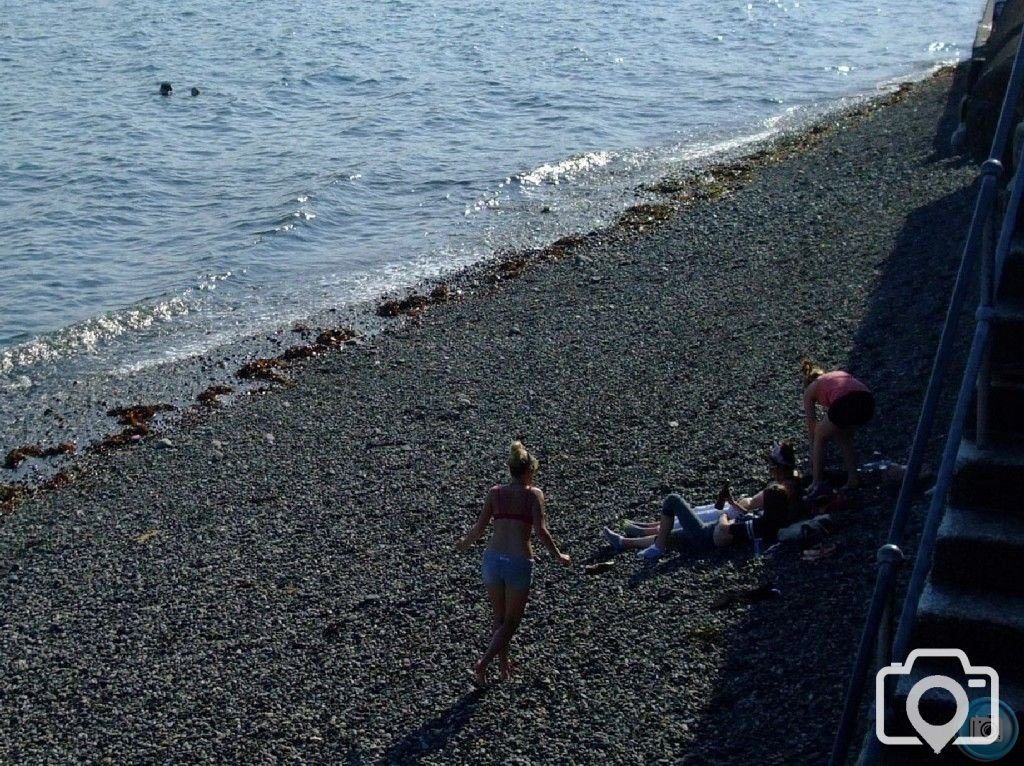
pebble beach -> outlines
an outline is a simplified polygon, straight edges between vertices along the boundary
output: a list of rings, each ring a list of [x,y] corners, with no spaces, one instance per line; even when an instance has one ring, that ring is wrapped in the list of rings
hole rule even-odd
[[[738,491],[755,492],[767,478],[762,456],[775,439],[792,437],[807,464],[798,370],[803,355],[853,371],[875,389],[879,415],[859,436],[860,459],[905,461],[973,205],[976,166],[948,149],[960,94],[960,70],[947,69],[795,136],[787,136],[700,179],[664,179],[662,205],[639,208],[615,225],[527,256],[506,257],[455,276],[440,298],[335,351],[288,365],[281,381],[128,448],[85,455],[74,464],[60,487],[19,493],[0,524],[2,584],[0,762],[35,763],[819,764],[826,760],[874,579],[874,552],[884,538],[897,487],[870,482],[852,498],[832,557],[811,563],[789,553],[754,559],[747,551],[673,552],[651,567],[627,552],[597,575],[582,566],[612,557],[599,532],[628,518],[654,518],[667,491],[706,501],[727,478]],[[475,519],[488,487],[504,479],[508,444],[517,437],[539,456],[551,532],[576,565],[558,568],[540,548],[530,606],[511,648],[517,679],[476,692],[466,674],[484,648],[490,612],[478,573],[482,545],[458,555],[453,543]],[[717,595],[769,581],[780,589],[779,599],[714,609]]]

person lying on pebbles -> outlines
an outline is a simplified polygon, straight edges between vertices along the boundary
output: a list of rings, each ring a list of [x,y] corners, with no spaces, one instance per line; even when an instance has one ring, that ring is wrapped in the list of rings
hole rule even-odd
[[[509,645],[523,617],[532,581],[533,557],[530,532],[534,532],[556,561],[566,567],[572,563],[568,554],[560,552],[547,527],[543,492],[532,483],[540,465],[519,440],[511,443],[508,465],[512,479],[509,483],[492,487],[487,494],[483,508],[475,524],[456,544],[457,551],[464,552],[485,533],[489,522],[494,527],[482,560],[482,576],[493,610],[493,630],[486,652],[470,673],[477,688],[486,688],[488,666],[496,656],[499,661],[499,674],[504,681],[510,679],[513,671],[508,652]]]
[[[714,504],[692,507],[679,495],[669,495],[663,503],[660,521],[653,524],[627,523],[625,537],[606,527],[603,530],[604,537],[615,550],[640,549],[638,555],[647,560],[655,560],[664,554],[672,536],[702,539],[711,535],[707,527],[714,527],[723,515],[731,522],[745,518],[748,513],[765,508],[765,489],[751,497],[734,499],[727,483]],[[786,500],[786,518],[797,519],[804,511],[803,497],[801,492],[794,448],[791,442],[784,441],[774,445],[765,457],[769,467],[771,486],[780,486],[784,492]]]
[[[722,510],[716,520],[703,520],[678,494],[670,494],[664,501],[662,513],[675,515],[679,519],[681,529],[671,534],[671,539],[684,540],[695,552],[704,552],[742,542],[768,547],[778,541],[778,531],[794,521],[785,487],[778,483],[767,486],[761,493],[761,513],[744,513],[736,517]],[[646,538],[626,538],[606,528],[605,537],[617,551],[627,547],[638,547]],[[656,560],[667,550],[655,542],[640,550],[639,555],[646,560]]]
[[[801,364],[801,374],[804,387],[803,405],[811,451],[812,483],[807,495],[812,498],[824,488],[823,482],[826,444],[834,437],[840,448],[848,481],[842,490],[856,489],[858,482],[856,453],[854,439],[856,430],[872,419],[875,406],[873,394],[868,386],[847,372],[840,370],[825,372],[816,362],[805,358]],[[816,414],[818,405],[826,411],[820,422]]]

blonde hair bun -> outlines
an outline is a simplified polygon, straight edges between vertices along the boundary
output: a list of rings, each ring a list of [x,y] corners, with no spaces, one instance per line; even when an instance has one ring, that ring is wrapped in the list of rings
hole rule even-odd
[[[516,440],[511,443],[508,464],[510,472],[513,477],[518,477],[528,471],[535,473],[539,466],[538,460],[529,453],[521,441]]]
[[[801,362],[801,374],[805,388],[806,387],[826,372],[815,362],[809,358],[804,358]]]

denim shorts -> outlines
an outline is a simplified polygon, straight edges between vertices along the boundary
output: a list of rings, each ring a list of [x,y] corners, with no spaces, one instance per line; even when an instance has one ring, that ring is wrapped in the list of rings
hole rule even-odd
[[[533,563],[532,559],[500,553],[487,549],[483,555],[481,571],[484,584],[488,587],[502,585],[509,589],[523,591],[529,590],[532,583],[532,577]]]

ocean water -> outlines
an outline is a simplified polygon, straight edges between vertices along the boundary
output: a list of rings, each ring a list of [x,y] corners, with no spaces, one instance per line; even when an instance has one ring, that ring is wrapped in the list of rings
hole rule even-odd
[[[984,1],[732,0],[478,3],[471,0],[264,0],[181,0],[177,3],[0,0],[0,449],[38,441],[86,440],[103,429],[106,408],[149,397],[185,402],[200,387],[195,364],[320,312],[348,308],[388,291],[477,261],[501,250],[542,245],[562,235],[604,227],[639,198],[639,185],[807,120],[967,56]],[[172,96],[159,96],[161,81],[173,83]]]

